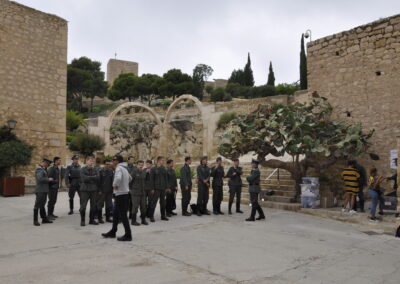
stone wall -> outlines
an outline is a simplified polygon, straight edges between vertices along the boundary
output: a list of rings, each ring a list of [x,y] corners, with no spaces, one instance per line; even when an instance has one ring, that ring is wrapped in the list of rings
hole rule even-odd
[[[380,155],[381,161],[373,162],[365,156],[362,160],[367,167],[377,166],[382,173],[389,174],[389,154],[391,149],[396,149],[396,137],[400,124],[400,31],[400,15],[396,15],[340,33],[316,40],[308,44],[308,89],[309,93],[316,91],[328,98],[334,109],[334,118],[343,120],[349,123],[361,122],[366,132],[372,129],[376,131],[371,141],[373,145],[371,150]]]
[[[66,125],[66,78],[67,56],[67,22],[59,17],[41,12],[8,0],[0,0],[0,126],[5,125],[7,120],[12,119],[17,121],[15,132],[17,136],[35,147],[32,164],[26,167],[18,168],[16,174],[21,176],[25,176],[27,184],[34,183],[33,174],[34,168],[43,156],[51,158],[55,156],[65,157]]]
[[[111,59],[108,61],[107,68],[107,82],[111,85],[112,85],[114,81],[120,74],[127,73],[133,73],[138,76],[138,63],[130,61],[119,60],[115,59]]]

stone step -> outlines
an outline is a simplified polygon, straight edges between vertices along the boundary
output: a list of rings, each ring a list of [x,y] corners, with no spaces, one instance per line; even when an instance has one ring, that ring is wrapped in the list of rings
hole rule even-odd
[[[299,211],[301,208],[301,204],[299,203],[285,203],[269,201],[264,201],[259,204],[263,207],[271,208],[276,209],[292,211]]]
[[[271,195],[273,196],[265,196],[263,197],[264,201],[269,201],[283,203],[295,203],[296,201],[295,197],[283,196],[275,195]]]

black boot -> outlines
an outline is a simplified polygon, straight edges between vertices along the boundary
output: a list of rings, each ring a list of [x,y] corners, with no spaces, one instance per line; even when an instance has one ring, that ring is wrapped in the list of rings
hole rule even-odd
[[[69,199],[69,202],[70,210],[68,214],[68,215],[72,215],[73,214],[74,200],[73,199]]]
[[[247,221],[255,221],[255,215],[257,210],[255,209],[257,208],[252,207],[251,214],[251,216],[250,217],[245,220]]]
[[[129,235],[124,234],[126,235],[117,238],[118,241],[132,241],[132,237],[133,236]]]
[[[33,212],[34,212],[33,217],[33,225],[36,226],[40,226],[40,224],[38,220],[38,209],[34,209]]]
[[[132,216],[131,225],[136,226],[140,226],[140,222],[139,224],[136,219],[137,219],[136,216],[137,218],[136,214],[132,214]]]
[[[96,225],[100,224],[95,220],[95,211],[93,211],[91,210],[89,214],[89,224],[92,225]]]
[[[141,224],[144,225],[149,225],[148,222],[147,222],[145,217],[142,217],[141,220]]]
[[[102,236],[105,238],[115,238],[116,236],[116,232],[112,230],[106,233],[102,233]]]
[[[50,219],[49,220],[47,216],[43,218],[42,219],[42,224],[51,223],[53,223]]]
[[[259,217],[256,218],[256,220],[264,220],[265,218],[264,212],[263,211],[261,207],[258,207],[257,210],[259,214]]]
[[[85,212],[80,212],[81,217],[81,221],[80,225],[83,226],[87,225],[85,223]]]
[[[98,216],[98,223],[103,224],[104,224],[103,216],[102,213],[102,209],[101,209],[97,211],[98,213],[97,212]]]
[[[242,215],[243,211],[240,210],[240,201],[239,201],[237,202],[236,203],[236,211],[237,213],[241,213]]]
[[[232,213],[232,202],[229,202],[228,207],[228,212],[230,216]]]

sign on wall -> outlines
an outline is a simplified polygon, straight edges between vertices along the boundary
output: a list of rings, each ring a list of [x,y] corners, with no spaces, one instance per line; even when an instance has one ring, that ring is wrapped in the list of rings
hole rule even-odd
[[[393,169],[397,169],[398,152],[398,150],[391,150],[390,153],[390,168]]]

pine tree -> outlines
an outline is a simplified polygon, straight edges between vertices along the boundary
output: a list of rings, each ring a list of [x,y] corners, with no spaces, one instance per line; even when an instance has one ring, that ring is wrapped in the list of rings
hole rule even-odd
[[[251,68],[251,64],[250,55],[248,52],[248,59],[247,63],[244,68],[243,72],[245,73],[243,74],[244,80],[244,85],[247,86],[254,86],[254,81],[253,72]]]
[[[273,69],[272,64],[272,63],[270,60],[269,71],[267,85],[271,86],[275,86],[275,78]]]
[[[308,88],[307,73],[307,59],[305,51],[304,40],[304,34],[302,34],[301,41],[300,63],[300,89],[303,90],[307,89]]]

